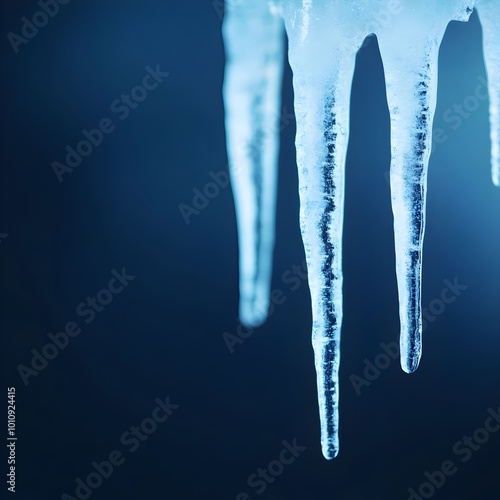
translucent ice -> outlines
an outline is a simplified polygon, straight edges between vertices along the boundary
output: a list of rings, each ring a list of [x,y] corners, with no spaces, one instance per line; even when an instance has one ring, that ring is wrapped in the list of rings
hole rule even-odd
[[[226,106],[226,131],[231,182],[235,200],[238,226],[240,261],[240,320],[247,325],[257,326],[265,320],[268,312],[274,241],[277,162],[279,149],[278,124],[281,94],[283,63],[283,31],[281,19],[271,14],[266,1],[246,1],[237,3],[237,9],[225,18],[223,25],[223,34],[226,41],[226,70],[224,88],[224,98]]]
[[[276,121],[279,115],[285,28],[289,39],[289,60],[293,73],[297,130],[296,141],[300,203],[300,222],[306,257],[313,312],[312,340],[316,364],[323,455],[330,460],[338,454],[338,421],[340,341],[342,318],[342,241],[344,194],[344,173],[349,131],[349,103],[356,53],[368,34],[377,34],[384,67],[391,124],[391,186],[401,330],[400,339],[402,369],[410,374],[418,367],[421,354],[421,287],[422,249],[425,226],[426,185],[437,90],[438,51],[448,23],[452,20],[466,21],[476,5],[483,23],[485,60],[489,79],[493,181],[500,186],[500,0],[295,0],[239,0],[229,3],[223,26],[227,62],[224,90],[228,152],[237,216],[240,253],[240,319],[251,327],[265,320],[268,309],[274,235],[277,157],[279,148]]]
[[[492,154],[492,177],[495,185],[500,186],[500,0],[481,0],[478,10],[483,28],[483,39],[484,55],[488,76],[490,103],[490,116],[491,132]]]

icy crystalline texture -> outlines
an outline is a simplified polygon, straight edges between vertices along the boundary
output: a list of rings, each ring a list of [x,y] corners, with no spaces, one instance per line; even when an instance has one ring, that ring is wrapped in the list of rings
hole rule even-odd
[[[433,8],[430,16],[428,2],[414,2],[412,9],[408,4],[399,12],[397,21],[391,26],[383,28],[377,34],[385,72],[387,95],[391,124],[391,162],[390,179],[395,239],[396,261],[401,330],[400,337],[401,364],[404,371],[410,373],[416,370],[420,361],[422,345],[421,286],[422,255],[424,234],[427,173],[431,149],[432,123],[436,106],[438,51],[452,12],[442,6]]]
[[[240,251],[240,320],[253,326],[264,320],[269,302],[269,288],[273,244],[278,136],[275,125],[279,109],[279,94],[282,66],[282,17],[289,40],[289,59],[293,74],[297,130],[296,141],[300,204],[300,222],[306,256],[313,313],[313,345],[317,375],[322,449],[325,457],[329,460],[338,454],[338,423],[340,336],[342,317],[342,246],[345,164],[348,143],[350,94],[356,53],[366,36],[373,32],[377,35],[384,67],[391,124],[391,186],[401,330],[401,366],[408,374],[418,367],[422,345],[421,290],[422,250],[425,225],[426,183],[431,144],[432,123],[436,105],[438,51],[448,23],[452,20],[466,21],[478,2],[484,29],[484,44],[490,91],[494,182],[499,184],[499,151],[500,45],[500,0],[398,0],[332,0],[328,1],[306,0],[239,0],[228,4],[223,30],[228,59],[224,90],[229,160],[238,219]]]
[[[331,12],[309,16],[305,9],[292,22],[286,17],[289,40],[289,59],[294,75],[295,108],[297,128],[296,141],[300,204],[300,222],[307,264],[313,314],[313,326],[312,339],[316,367],[323,455],[329,459],[335,457],[338,451],[338,420],[340,341],[342,318],[342,240],[344,197],[344,169],[348,144],[350,95],[356,52],[363,40],[361,35],[348,40],[342,40],[342,30],[335,30],[331,20],[335,18],[332,6]]]
[[[350,83],[354,68],[354,52],[351,59],[342,53],[334,63],[328,65],[329,72],[310,72],[303,78],[297,75],[294,79],[295,91],[295,108],[297,120],[297,163],[299,168],[300,222],[308,270],[309,282],[313,312],[313,328],[312,337],[318,381],[318,393],[321,417],[325,427],[322,437],[323,452],[330,458],[334,456],[338,447],[337,437],[338,417],[338,372],[340,356],[340,335],[342,319],[342,238],[344,195],[344,166],[348,144]],[[296,54],[291,60],[293,68],[301,59],[301,55]]]

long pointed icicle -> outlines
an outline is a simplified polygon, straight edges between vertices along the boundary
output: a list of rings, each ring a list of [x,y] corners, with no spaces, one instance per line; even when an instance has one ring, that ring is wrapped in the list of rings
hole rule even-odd
[[[240,321],[247,326],[259,326],[266,318],[268,313],[275,232],[276,183],[279,145],[279,127],[284,48],[284,29],[282,20],[271,13],[266,3],[248,1],[235,4],[225,14],[223,29],[227,60],[223,93],[226,109],[226,129],[230,175],[235,201],[239,240],[240,296]]]
[[[416,63],[413,71],[400,79],[400,61],[391,55],[384,58],[388,101],[391,118],[391,129],[392,155],[390,176],[396,252],[396,271],[397,275],[401,325],[400,340],[401,364],[404,371],[408,373],[415,371],[420,361],[422,325],[421,310],[421,276],[422,252],[425,223],[425,208],[427,171],[430,153],[432,119],[435,108],[436,82],[435,63],[429,59],[437,59],[437,47],[421,47],[420,61]]]
[[[397,25],[382,29],[378,35],[381,54],[384,66],[387,94],[391,123],[391,169],[390,174],[396,257],[396,271],[398,287],[400,320],[400,348],[402,369],[408,373],[414,372],[419,365],[422,349],[421,281],[428,165],[431,151],[432,125],[437,99],[437,75],[439,47],[450,18],[448,12],[435,12],[433,20],[429,20],[427,11],[422,4],[419,8],[407,8],[399,16]]]
[[[488,78],[488,82],[490,103],[490,119],[492,151],[491,153],[492,171],[492,178],[495,185],[500,187],[500,2],[497,0],[482,0],[479,4],[479,13],[483,30],[483,46],[484,56]]]
[[[297,127],[296,144],[299,179],[300,213],[300,223],[307,264],[312,307],[313,324],[312,341],[315,359],[321,429],[321,441],[323,454],[328,460],[337,456],[339,448],[338,427],[340,340],[342,320],[342,237],[344,206],[344,181],[345,165],[348,142],[350,93],[357,46],[344,50],[318,35],[326,29],[334,29],[325,18],[320,22],[307,16],[308,11],[304,8],[302,25],[289,29],[290,63],[294,73],[295,107]],[[318,53],[325,54],[321,59],[317,57]]]

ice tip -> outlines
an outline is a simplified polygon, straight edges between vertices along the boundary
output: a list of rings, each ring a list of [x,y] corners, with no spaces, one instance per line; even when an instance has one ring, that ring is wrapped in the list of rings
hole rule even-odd
[[[327,447],[323,449],[323,455],[325,459],[329,461],[332,460],[338,456],[339,452],[339,451],[338,447]]]
[[[408,374],[414,373],[417,369],[419,365],[420,361],[420,355],[416,355],[418,356],[401,357],[401,366],[403,371]]]
[[[244,302],[241,302],[239,310],[239,320],[244,327],[251,328],[255,328],[260,326],[266,321],[268,314],[267,309],[261,308],[253,307]]]

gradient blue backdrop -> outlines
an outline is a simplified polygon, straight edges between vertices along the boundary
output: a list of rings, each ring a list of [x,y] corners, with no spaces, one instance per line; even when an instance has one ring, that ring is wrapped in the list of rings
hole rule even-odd
[[[10,235],[0,243],[2,267],[0,286],[3,387],[17,387],[18,465],[18,498],[48,500],[75,492],[75,479],[92,472],[90,462],[103,460],[120,445],[120,435],[152,414],[155,398],[168,396],[181,407],[92,495],[91,499],[235,499],[239,491],[251,493],[250,498],[324,500],[405,499],[424,479],[424,472],[437,470],[445,459],[454,459],[459,469],[436,494],[435,498],[484,500],[498,497],[500,434],[495,435],[464,465],[452,452],[453,444],[485,423],[488,408],[500,407],[500,222],[500,190],[491,184],[487,100],[454,131],[445,112],[474,93],[480,77],[485,77],[479,21],[475,13],[468,24],[451,23],[441,49],[439,94],[435,128],[442,128],[448,140],[435,146],[430,165],[423,285],[423,306],[440,296],[445,278],[469,286],[424,332],[424,355],[418,372],[408,377],[395,361],[357,396],[349,377],[362,374],[366,362],[381,352],[379,343],[397,341],[399,328],[389,187],[385,177],[390,161],[389,124],[382,65],[374,38],[358,54],[351,109],[352,125],[348,159],[344,247],[345,299],[341,373],[341,454],[330,463],[321,456],[313,358],[310,342],[310,299],[305,281],[294,291],[281,279],[284,272],[304,261],[299,229],[293,119],[282,131],[274,279],[272,287],[282,289],[287,300],[231,355],[221,336],[225,332],[236,334],[238,293],[236,224],[231,191],[227,187],[186,225],[178,204],[192,204],[193,188],[203,189],[213,173],[227,168],[221,91],[224,57],[219,14],[211,1],[72,0],[16,55],[6,37],[39,9],[34,1],[2,2],[2,147],[0,232]],[[111,269],[124,267],[137,278],[25,388],[16,367],[31,362],[30,349],[42,349],[48,334],[77,318],[74,307],[108,283]],[[80,141],[82,128],[94,128],[103,117],[115,118],[116,130],[60,184],[50,164],[64,159],[64,148]],[[171,75],[121,123],[110,110],[110,103],[142,81],[146,67],[159,65]],[[307,448],[261,496],[247,486],[247,477],[279,456],[283,440],[294,440]],[[292,74],[286,65],[282,105],[293,111]]]

